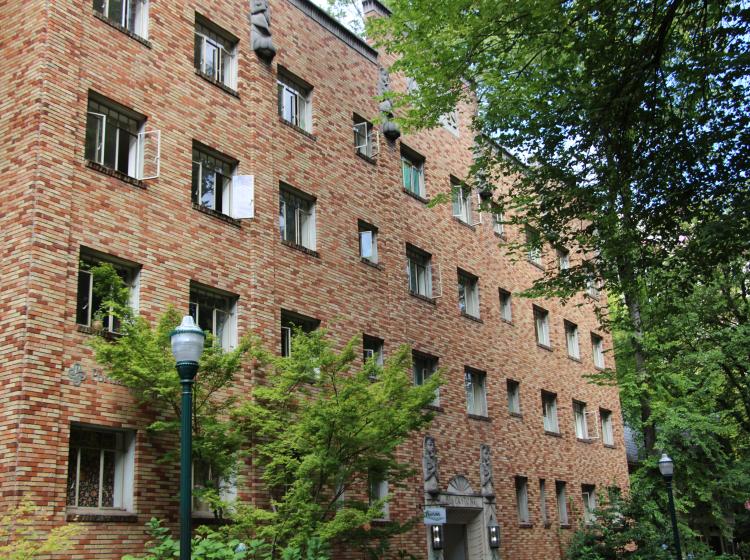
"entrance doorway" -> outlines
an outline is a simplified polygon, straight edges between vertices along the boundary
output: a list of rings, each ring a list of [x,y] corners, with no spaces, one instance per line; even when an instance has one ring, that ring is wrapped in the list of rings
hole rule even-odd
[[[444,560],[478,560],[482,558],[483,540],[484,535],[481,509],[457,507],[459,508],[447,508],[446,523],[444,527],[444,539],[445,543],[444,554]]]
[[[466,524],[446,524],[444,527],[444,537],[445,543],[444,556],[444,560],[467,560]]]

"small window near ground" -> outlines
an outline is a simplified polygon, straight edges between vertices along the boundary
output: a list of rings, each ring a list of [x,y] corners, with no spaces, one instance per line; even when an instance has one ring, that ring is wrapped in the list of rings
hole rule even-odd
[[[561,526],[568,526],[569,524],[567,499],[566,484],[564,481],[556,481],[555,485],[558,516],[558,521]]]
[[[107,19],[119,26],[144,39],[148,39],[148,20],[149,0],[93,0],[93,9]]]
[[[557,412],[557,396],[553,393],[543,391],[542,394],[543,418],[544,430],[553,433],[559,433],[559,428]]]
[[[603,338],[593,333],[591,335],[592,351],[594,366],[601,369],[605,369],[605,363],[603,342]]]
[[[546,310],[534,305],[533,309],[535,329],[537,343],[542,346],[549,348],[551,346],[550,342],[549,325],[549,312]]]
[[[102,510],[113,509],[131,511],[133,504],[133,493],[135,434],[129,431],[124,431],[84,427],[72,427],[70,434],[67,489],[67,507]]]
[[[458,272],[458,304],[460,312],[474,318],[479,318],[480,314],[479,307],[479,296],[478,279],[477,277],[459,269]]]
[[[432,255],[408,244],[406,249],[407,263],[407,269],[409,284],[409,289],[411,293],[429,298],[433,296],[432,283]]]
[[[583,440],[587,440],[589,436],[588,432],[586,404],[578,401],[573,401],[573,408],[575,428],[576,437]]]
[[[564,325],[566,337],[568,356],[576,360],[580,359],[580,349],[577,325],[565,320]]]
[[[307,132],[312,132],[312,86],[289,73],[284,68],[279,68],[277,84],[278,90],[278,109],[279,115],[282,120]]]
[[[414,352],[412,356],[414,381],[415,385],[421,385],[437,371],[438,364],[438,360],[436,357]],[[436,389],[435,397],[431,404],[434,406],[439,406],[440,400],[439,389]]]
[[[204,76],[233,90],[237,90],[237,49],[238,39],[229,33],[201,17],[196,17],[194,37],[194,62],[196,70]]]
[[[614,446],[614,438],[613,421],[612,412],[604,409],[600,409],[600,414],[602,434],[602,439],[604,445]]]
[[[360,220],[358,223],[359,249],[360,258],[374,264],[378,264],[378,254],[377,233],[378,231],[376,227]]]
[[[501,288],[500,287],[499,291],[500,315],[501,319],[507,322],[512,322],[512,300],[510,292]]]
[[[196,285],[191,285],[190,292],[189,313],[201,330],[209,333],[215,337],[215,341],[225,350],[229,350],[235,347],[237,343],[236,308],[237,302],[237,296]]]
[[[283,241],[314,251],[316,247],[316,204],[315,199],[311,197],[284,185],[280,185],[279,225],[281,237]]]
[[[520,395],[520,384],[518,381],[507,379],[507,390],[508,408],[510,413],[519,415],[521,414]]]
[[[594,523],[596,519],[595,511],[597,507],[596,494],[596,490],[594,485],[582,485],[583,516],[584,523],[588,525]]]
[[[289,357],[292,353],[294,335],[298,331],[309,333],[320,327],[320,320],[283,310],[281,312],[281,353],[282,357]]]
[[[526,477],[516,476],[515,479],[515,484],[517,508],[517,512],[519,523],[524,524],[528,524],[530,520],[528,504],[528,482]]]
[[[465,384],[467,408],[468,414],[479,416],[488,416],[486,394],[486,374],[483,372],[467,368],[465,370]]]
[[[425,197],[424,176],[424,165],[425,159],[411,150],[402,145],[401,152],[402,176],[403,188],[408,192],[423,198]]]

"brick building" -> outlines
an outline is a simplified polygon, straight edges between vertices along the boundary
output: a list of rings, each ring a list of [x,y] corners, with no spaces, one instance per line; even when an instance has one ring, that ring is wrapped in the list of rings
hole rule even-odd
[[[591,292],[564,306],[555,301],[531,301],[515,296],[548,266],[564,266],[568,256],[550,248],[523,261],[509,257],[501,246],[524,234],[481,213],[473,193],[430,210],[425,202],[465,176],[471,160],[470,114],[460,109],[441,128],[399,138],[392,125],[372,126],[381,109],[374,97],[385,88],[406,88],[404,80],[382,74],[378,53],[306,0],[271,0],[272,20],[263,1],[85,0],[11,0],[0,5],[2,46],[2,175],[0,323],[0,502],[4,508],[22,496],[30,497],[57,523],[79,523],[85,527],[71,558],[118,558],[143,546],[145,521],[154,516],[176,520],[178,481],[177,468],[156,463],[164,444],[144,432],[147,424],[128,392],[97,369],[87,345],[97,294],[87,265],[110,261],[130,286],[131,304],[151,320],[171,304],[191,312],[227,346],[248,330],[284,352],[291,324],[328,326],[343,341],[364,334],[364,353],[377,357],[406,342],[414,347],[415,382],[442,366],[448,373],[431,430],[403,450],[417,465],[437,463],[437,477],[416,476],[411,487],[395,491],[387,514],[399,520],[422,514],[424,506],[446,507],[444,558],[559,559],[562,542],[593,503],[596,492],[628,481],[617,390],[585,383],[582,376],[612,362],[610,337],[598,330]],[[427,528],[422,524],[394,545],[421,557],[434,557]],[[487,526],[500,526],[501,548],[490,549]],[[378,1],[364,2],[371,15],[385,15]]]

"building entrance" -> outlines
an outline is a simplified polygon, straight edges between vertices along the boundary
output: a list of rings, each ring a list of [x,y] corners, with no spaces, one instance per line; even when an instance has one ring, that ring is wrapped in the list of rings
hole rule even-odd
[[[482,527],[482,510],[471,508],[448,508],[447,513],[447,522],[444,528],[445,547],[444,552],[444,560],[478,560],[482,558],[483,534]]]
[[[445,545],[444,560],[467,560],[466,543],[466,525],[460,524],[448,524],[444,526],[444,533]]]

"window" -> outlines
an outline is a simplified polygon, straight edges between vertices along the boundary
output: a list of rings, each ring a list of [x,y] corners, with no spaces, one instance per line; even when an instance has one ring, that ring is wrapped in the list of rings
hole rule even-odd
[[[419,197],[425,197],[424,178],[424,158],[402,145],[401,150],[402,173],[403,187],[406,191]]]
[[[432,274],[431,255],[411,245],[407,245],[407,269],[409,284],[409,289],[412,294],[416,294],[428,298],[432,298]]]
[[[438,359],[429,355],[413,352],[413,372],[415,385],[423,385],[427,379],[434,374],[437,369]],[[439,388],[435,392],[435,397],[431,404],[434,406],[439,406],[440,402]]]
[[[559,429],[557,413],[557,398],[555,394],[543,391],[542,394],[543,418],[544,428],[545,432],[559,433]]]
[[[479,304],[478,279],[479,278],[459,269],[458,272],[458,305],[461,313],[476,318],[480,317]]]
[[[499,290],[500,314],[501,319],[507,322],[512,322],[512,301],[510,292],[501,288]]]
[[[564,526],[569,525],[566,489],[566,483],[562,481],[556,481],[555,486],[559,525]]]
[[[296,329],[306,333],[310,333],[318,328],[320,324],[319,320],[288,311],[282,309],[281,314],[281,353],[282,357],[287,357],[291,356],[295,331]]]
[[[526,243],[528,252],[527,255],[528,261],[539,267],[543,266],[542,260],[541,241],[539,233],[536,229],[527,226],[526,231]]]
[[[194,143],[192,154],[192,188],[191,195],[193,203],[226,215],[230,215],[232,204],[232,185],[237,163],[227,158],[211,152]]]
[[[589,436],[588,432],[586,404],[578,401],[573,401],[573,406],[575,429],[576,436],[578,439],[587,440]]]
[[[93,5],[93,9],[107,19],[119,26],[144,39],[147,39],[148,31],[148,16],[149,0],[94,0]]]
[[[305,131],[312,132],[311,104],[312,87],[301,80],[293,76],[280,67],[277,81],[278,91],[278,111],[282,120]]]
[[[133,510],[133,475],[135,438],[133,432],[111,430],[103,428],[90,428],[71,426],[69,452],[67,488],[67,503],[69,507],[82,508]]]
[[[582,485],[583,516],[584,521],[586,524],[590,524],[594,523],[596,519],[595,512],[597,506],[596,499],[595,485]]]
[[[105,256],[99,256],[82,250],[79,261],[76,318],[76,323],[86,327],[93,327],[95,321],[101,320],[101,328],[108,332],[119,332],[120,318],[116,308],[111,306],[104,308],[105,302],[110,301],[117,303],[118,296],[113,293],[115,287],[110,279],[108,268],[113,269],[129,291],[127,303],[133,311],[137,311],[138,306],[140,266]]]
[[[92,162],[136,179],[150,179],[159,176],[160,134],[158,130],[145,131],[146,117],[103,98],[90,94],[88,100],[85,145],[85,158]]]
[[[510,413],[512,414],[521,415],[520,400],[520,385],[518,381],[507,379],[507,390],[508,408]]]
[[[236,309],[237,297],[213,289],[195,285],[191,285],[190,294],[189,313],[201,330],[208,332],[214,336],[216,341],[225,350],[229,350],[235,347],[237,343],[236,324]]]
[[[313,251],[316,249],[316,228],[315,199],[283,185],[280,188],[280,202],[279,225],[282,240],[295,245],[301,246]]]
[[[473,216],[473,202],[471,189],[461,184],[457,179],[451,179],[452,211],[453,217],[469,225],[476,225]]]
[[[363,338],[363,363],[372,360],[379,366],[383,366],[384,362],[383,346],[384,342],[383,340],[372,336],[364,335]]]
[[[612,416],[612,412],[604,409],[600,409],[600,414],[602,434],[603,443],[610,446],[614,446],[613,421]]]
[[[578,335],[578,329],[577,325],[565,320],[564,325],[566,337],[568,356],[576,360],[580,359],[580,351]]]
[[[468,414],[479,416],[487,416],[486,385],[486,373],[467,368],[465,370],[465,384],[467,403],[467,410]]]
[[[535,324],[536,338],[538,344],[548,348],[550,347],[549,324],[549,313],[544,309],[534,306],[533,309]]]
[[[353,127],[355,152],[368,158],[375,158],[378,154],[378,137],[377,130],[373,127],[372,123],[361,117],[355,114],[353,118]]]
[[[516,476],[515,479],[515,484],[517,507],[518,519],[521,524],[528,524],[530,519],[529,517],[528,500],[528,485],[526,477]]]
[[[358,223],[359,247],[359,252],[360,258],[374,264],[378,264],[377,228],[360,220]]]
[[[544,526],[549,526],[549,519],[547,510],[546,489],[546,482],[544,479],[540,479],[539,482],[540,504],[540,509],[541,519]]]
[[[592,351],[594,366],[601,369],[605,369],[605,362],[604,355],[603,342],[603,338],[593,333],[591,335]]]
[[[500,236],[505,236],[504,223],[504,214],[497,203],[492,203],[492,217],[493,229],[494,233]]]
[[[388,496],[388,483],[382,474],[375,471],[370,471],[368,476],[369,482],[369,502],[371,506],[377,501],[386,499]],[[387,501],[382,504],[382,515],[377,519],[384,520],[389,519],[389,505]]]
[[[203,490],[217,490],[222,501],[231,501],[235,499],[237,491],[236,482],[223,480],[216,477],[213,467],[210,462],[198,460],[194,460],[192,464],[192,487],[194,491],[192,498],[192,509],[193,513],[204,514],[213,514],[209,502],[204,499],[201,494]]]
[[[558,267],[560,271],[564,271],[569,270],[570,266],[570,255],[568,250],[564,249],[557,249],[557,253]]]
[[[236,54],[238,39],[200,17],[196,16],[194,40],[194,62],[196,70],[204,76],[233,90],[237,90],[237,71]]]

